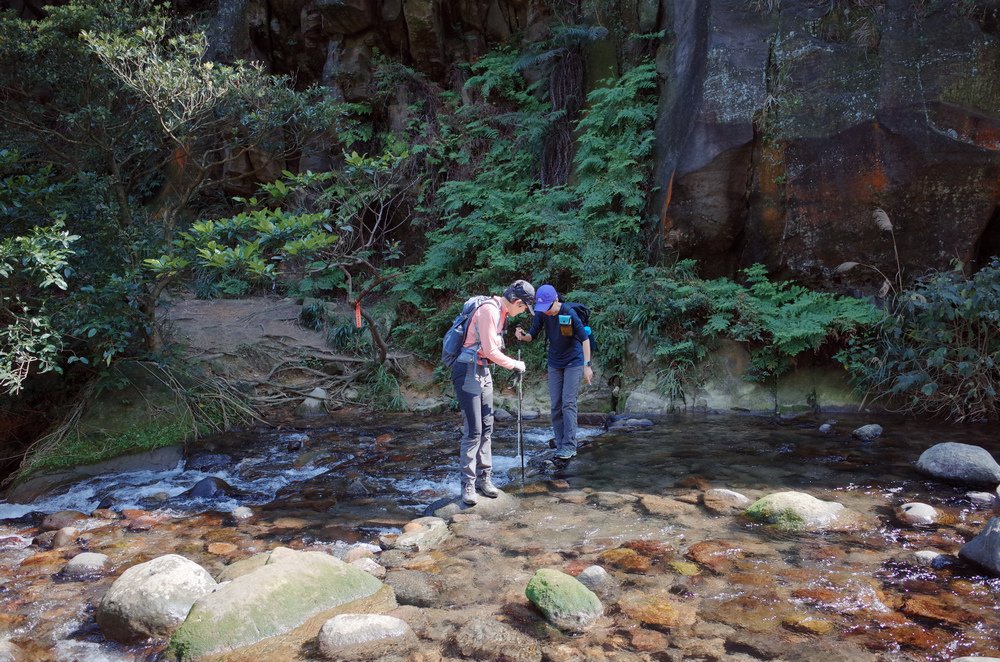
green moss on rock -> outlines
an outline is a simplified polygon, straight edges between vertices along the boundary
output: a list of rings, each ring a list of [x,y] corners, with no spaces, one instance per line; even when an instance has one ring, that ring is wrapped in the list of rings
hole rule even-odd
[[[560,629],[571,632],[582,632],[589,628],[603,613],[603,606],[597,596],[574,577],[553,569],[543,569],[537,571],[528,584],[525,592],[526,596],[545,616],[548,621]]]

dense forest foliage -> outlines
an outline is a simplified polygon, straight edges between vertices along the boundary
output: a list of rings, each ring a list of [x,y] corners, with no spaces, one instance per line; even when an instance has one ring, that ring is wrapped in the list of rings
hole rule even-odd
[[[369,103],[346,103],[319,86],[304,88],[253,63],[213,61],[200,14],[184,14],[158,2],[76,1],[49,9],[36,21],[0,14],[0,340],[0,381],[11,407],[39,380],[58,372],[71,390],[95,378],[120,358],[176,361],[160,331],[158,313],[165,297],[182,293],[206,298],[268,293],[353,305],[364,318],[364,334],[315,306],[308,322],[329,332],[330,340],[372,358],[374,381],[396,379],[385,363],[389,348],[405,348],[433,361],[443,329],[465,296],[499,290],[514,277],[552,283],[569,297],[590,305],[601,340],[600,363],[607,378],[620,381],[636,377],[635,341],[650,349],[662,389],[682,402],[686,389],[699,381],[698,363],[723,339],[738,341],[751,351],[750,379],[772,383],[806,353],[834,354],[871,395],[906,410],[972,420],[997,418],[999,288],[996,263],[969,278],[959,269],[906,284],[898,265],[874,265],[887,286],[866,300],[774,281],[760,265],[744,270],[738,280],[699,278],[697,265],[656,251],[658,220],[649,210],[658,75],[649,46],[663,35],[622,34],[630,55],[619,74],[584,92],[582,48],[608,36],[604,26],[565,24],[529,48],[504,43],[459,71],[460,82],[448,89],[398,60],[376,61]],[[318,173],[301,167],[308,154],[330,156],[334,167]],[[401,117],[386,110],[400,88],[412,102]],[[877,211],[873,221],[891,233],[889,218]]]

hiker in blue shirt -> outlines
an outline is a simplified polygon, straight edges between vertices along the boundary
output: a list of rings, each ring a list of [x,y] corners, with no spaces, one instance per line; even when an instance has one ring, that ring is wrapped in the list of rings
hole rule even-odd
[[[556,458],[566,460],[576,456],[577,408],[577,397],[581,380],[592,383],[593,371],[590,365],[591,353],[590,341],[584,325],[574,310],[560,301],[556,289],[551,285],[547,284],[540,287],[536,293],[532,324],[527,332],[518,326],[514,334],[519,341],[530,342],[544,329],[548,339],[548,386],[551,402],[551,417],[556,447]]]

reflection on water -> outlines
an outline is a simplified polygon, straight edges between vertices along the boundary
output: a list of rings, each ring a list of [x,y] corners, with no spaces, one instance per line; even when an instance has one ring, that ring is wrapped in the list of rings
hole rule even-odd
[[[909,552],[930,548],[953,554],[993,516],[990,510],[972,505],[965,488],[938,483],[914,472],[913,463],[924,449],[943,440],[981,445],[1000,458],[1000,440],[989,428],[934,425],[890,418],[842,416],[830,435],[817,431],[824,418],[777,421],[759,416],[705,416],[672,417],[651,428],[606,433],[588,428],[578,457],[563,469],[538,475],[539,458],[548,455],[549,429],[532,422],[524,430],[528,484],[522,485],[513,423],[498,429],[494,442],[496,481],[521,497],[522,507],[515,517],[482,531],[468,524],[451,544],[471,560],[474,550],[490,570],[485,573],[466,558],[439,568],[449,605],[502,598],[538,565],[602,563],[621,583],[621,606],[608,611],[622,634],[621,651],[634,651],[635,624],[643,622],[628,595],[668,596],[696,614],[687,630],[665,628],[683,652],[721,641],[722,653],[783,660],[791,647],[810,644],[818,651],[840,650],[849,659],[949,659],[951,655],[1000,653],[999,581],[959,562],[932,570],[912,563]],[[33,646],[40,659],[58,658],[56,651],[93,649],[108,659],[141,659],[159,649],[118,647],[104,642],[93,623],[92,609],[115,576],[128,566],[166,552],[184,553],[214,573],[229,562],[281,544],[338,551],[349,541],[376,541],[381,533],[396,532],[434,500],[458,494],[458,417],[423,419],[395,414],[363,422],[351,420],[316,429],[223,436],[210,440],[175,470],[90,478],[32,505],[0,504],[0,556],[4,585],[0,593],[0,636]],[[783,533],[732,514],[716,514],[702,507],[699,495],[709,487],[729,488],[754,499],[774,491],[796,490],[840,503],[865,518],[866,527],[847,533]],[[76,545],[50,552],[27,545],[39,532],[37,514],[70,509],[89,513],[101,504],[116,510],[140,508],[157,522],[150,529],[97,519],[81,520]],[[67,559],[86,549],[111,556],[111,575],[86,584],[53,581]],[[893,508],[911,500],[930,504],[948,514],[950,525],[919,528],[898,523]],[[193,499],[184,492],[205,477],[222,478],[230,487],[228,495]],[[886,433],[868,444],[850,438],[851,429],[868,422],[881,422]],[[252,506],[258,516],[249,524],[231,526],[224,515],[240,504]],[[231,543],[235,552],[209,553],[208,543]],[[651,510],[649,497],[662,499]]]

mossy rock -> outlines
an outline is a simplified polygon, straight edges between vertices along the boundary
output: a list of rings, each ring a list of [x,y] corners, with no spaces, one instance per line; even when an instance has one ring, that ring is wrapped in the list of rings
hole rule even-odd
[[[844,505],[834,502],[823,501],[805,493],[789,491],[770,494],[756,501],[744,511],[749,518],[770,524],[786,531],[818,530],[833,528],[845,510]]]
[[[373,596],[383,588],[383,584],[370,575],[322,552],[299,552],[279,547],[271,553],[267,563],[253,572],[237,577],[216,591],[196,601],[185,621],[171,638],[168,651],[171,658],[182,661],[196,660],[256,644],[268,638],[289,632],[312,620],[318,615]]]
[[[583,632],[590,628],[603,613],[603,606],[598,597],[578,580],[570,575],[551,569],[542,569],[537,571],[528,584],[525,592],[526,596],[544,615],[547,620],[561,630],[572,632]]]

